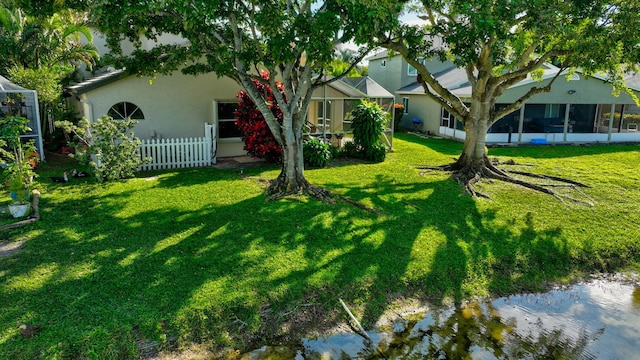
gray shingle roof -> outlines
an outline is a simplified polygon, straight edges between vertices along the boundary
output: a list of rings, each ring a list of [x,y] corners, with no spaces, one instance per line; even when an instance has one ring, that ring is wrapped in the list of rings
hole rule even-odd
[[[340,80],[329,83],[328,86],[344,94],[349,97],[356,98],[363,98],[368,96],[374,98],[391,98],[394,96],[368,77],[350,79],[344,78]],[[70,92],[74,94],[82,94],[91,91],[129,76],[128,72],[123,69],[118,70],[112,70],[100,75],[87,80],[67,87]]]
[[[454,66],[453,66],[441,71],[433,74],[437,81],[443,86],[447,88],[457,95],[463,96],[471,94],[471,90],[465,70]],[[420,84],[416,82],[414,82],[397,90],[398,93],[405,94],[425,94],[424,90]]]
[[[349,78],[343,78],[342,81],[346,83],[372,98],[393,98],[394,96],[371,78],[367,76],[363,77]]]
[[[101,87],[119,80],[128,76],[129,76],[125,69],[120,69],[118,70],[110,70],[105,73],[84,81],[67,87],[68,90],[75,94],[82,94]]]

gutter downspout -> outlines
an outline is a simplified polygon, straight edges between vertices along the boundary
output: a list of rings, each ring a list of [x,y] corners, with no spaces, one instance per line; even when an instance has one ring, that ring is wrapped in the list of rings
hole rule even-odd
[[[90,123],[94,123],[93,105],[90,100],[84,99],[83,99],[77,96],[78,101],[83,104],[86,104],[88,107],[88,119]],[[85,114],[86,115],[87,115],[86,111]]]

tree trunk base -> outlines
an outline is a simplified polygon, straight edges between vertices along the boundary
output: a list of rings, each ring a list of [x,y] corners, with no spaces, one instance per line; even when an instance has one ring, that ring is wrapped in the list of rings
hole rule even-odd
[[[334,201],[331,192],[323,188],[313,186],[303,177],[301,178],[289,179],[281,173],[278,177],[270,183],[267,189],[267,201],[277,200],[292,195],[306,195],[326,202],[333,203]]]
[[[461,184],[467,193],[474,197],[491,198],[485,194],[478,192],[475,186],[481,179],[490,179],[502,181],[522,186],[529,189],[550,195],[565,203],[565,199],[573,202],[584,203],[593,206],[593,201],[580,188],[588,188],[588,185],[568,179],[560,177],[537,174],[529,172],[514,170],[503,170],[497,167],[500,165],[520,165],[511,160],[503,163],[494,159],[489,159],[486,155],[483,159],[473,162],[468,161],[464,162],[459,159],[452,163],[436,167],[428,167],[423,169],[443,171],[451,173],[451,178]],[[588,201],[580,200],[565,194],[562,194],[554,190],[561,187],[570,188],[578,192],[583,196],[589,199]],[[516,178],[512,174],[550,181],[550,183],[536,183]],[[529,166],[529,164],[522,164]]]

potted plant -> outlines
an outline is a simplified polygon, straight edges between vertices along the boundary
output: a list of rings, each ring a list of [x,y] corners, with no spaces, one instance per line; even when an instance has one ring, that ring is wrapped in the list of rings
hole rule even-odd
[[[30,207],[30,185],[32,177],[32,172],[27,162],[25,162],[19,165],[15,163],[9,166],[7,172],[8,170],[7,180],[11,197],[14,203],[9,204],[9,212],[16,218],[25,216]]]
[[[23,217],[29,209],[30,205],[29,200],[31,183],[35,174],[29,161],[26,155],[35,150],[33,142],[23,143],[20,138],[20,134],[31,131],[28,125],[28,119],[20,117],[11,116],[0,120],[0,139],[10,150],[0,154],[7,165],[3,171],[6,184],[8,185],[11,196],[14,201],[8,208],[14,217]]]

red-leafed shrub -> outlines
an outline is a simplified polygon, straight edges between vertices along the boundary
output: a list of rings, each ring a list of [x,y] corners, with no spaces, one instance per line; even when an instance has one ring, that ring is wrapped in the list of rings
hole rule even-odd
[[[244,134],[242,138],[245,144],[244,149],[253,157],[264,159],[277,163],[281,163],[282,159],[282,148],[275,139],[263,116],[245,90],[238,92],[237,96],[240,100],[236,112],[236,125]],[[273,114],[280,124],[284,118],[277,104],[270,86],[255,80],[253,82],[256,87],[265,97]],[[283,94],[283,86],[278,82],[278,90]],[[264,78],[268,79],[268,73],[264,72],[260,75]]]

